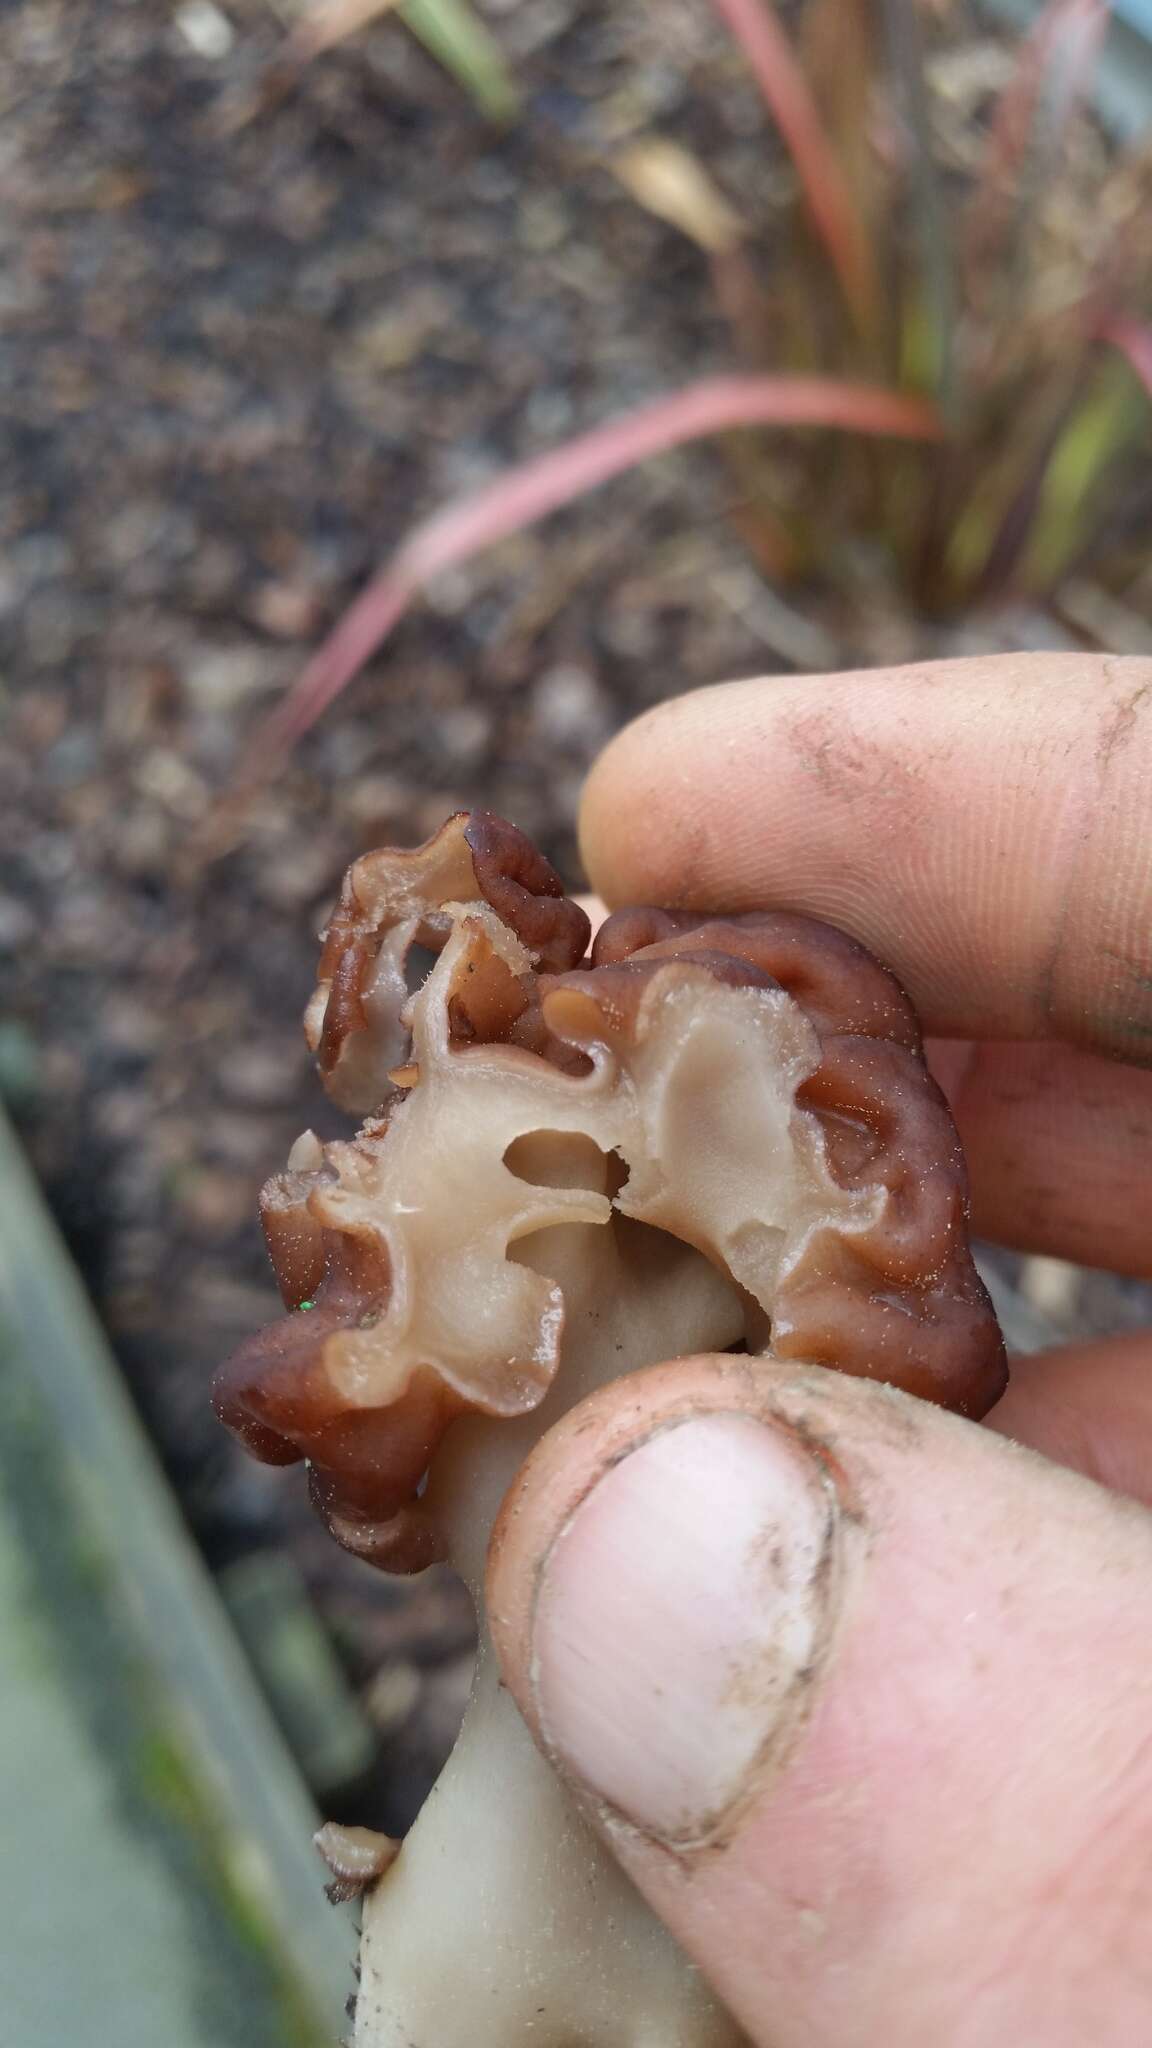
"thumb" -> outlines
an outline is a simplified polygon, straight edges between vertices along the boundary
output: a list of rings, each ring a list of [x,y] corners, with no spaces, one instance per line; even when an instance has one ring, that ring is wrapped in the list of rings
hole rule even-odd
[[[641,1890],[760,2048],[1004,2048],[1123,2048],[1152,2039],[1152,1951],[1146,1919],[1152,1824],[1152,1515],[996,1436],[873,1383],[743,1357],[685,1359],[612,1385],[582,1404],[542,1441],[506,1500],[491,1546],[488,1602],[502,1672],[537,1736]]]

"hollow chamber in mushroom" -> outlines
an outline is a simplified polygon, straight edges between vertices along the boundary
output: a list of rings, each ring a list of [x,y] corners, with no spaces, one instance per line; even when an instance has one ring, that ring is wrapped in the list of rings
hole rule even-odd
[[[567,1409],[619,1374],[690,1353],[726,1351],[870,1377],[977,1418],[996,1400],[1006,1379],[1002,1338],[968,1252],[965,1169],[947,1108],[925,1067],[916,1016],[894,979],[843,933],[795,914],[710,917],[637,908],[610,916],[588,954],[589,923],[544,859],[515,828],[483,812],[455,816],[420,850],[373,852],[352,865],[327,933],[305,1028],[330,1096],[362,1121],[355,1137],[324,1144],[307,1132],[262,1194],[263,1225],[288,1314],[250,1339],[219,1375],[217,1411],[259,1459],[309,1464],[312,1498],[337,1542],[384,1570],[411,1572],[448,1558],[476,1595],[481,1642],[473,1695],[454,1754],[398,1854],[347,1844],[367,1876],[355,2048],[731,2048],[743,2038],[577,1811],[500,1686],[484,1623],[482,1592],[487,1537],[508,1484],[540,1435]],[[432,963],[413,993],[417,957]]]

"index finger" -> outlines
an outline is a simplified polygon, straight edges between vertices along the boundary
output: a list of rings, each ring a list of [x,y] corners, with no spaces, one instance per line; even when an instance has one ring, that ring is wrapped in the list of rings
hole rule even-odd
[[[581,840],[591,881],[610,905],[644,902],[730,912],[781,905],[822,917],[861,939],[904,982],[928,1032],[948,1038],[1049,1038],[1152,1066],[1152,661],[1075,654],[994,656],[842,675],[755,680],[699,691],[663,704],[617,736],[594,769],[584,797]]]

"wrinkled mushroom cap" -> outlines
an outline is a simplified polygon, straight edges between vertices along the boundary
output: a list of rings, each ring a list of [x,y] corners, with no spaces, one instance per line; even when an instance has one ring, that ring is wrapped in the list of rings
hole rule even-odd
[[[567,899],[555,870],[517,828],[487,812],[455,814],[424,846],[411,851],[380,850],[362,857],[347,871],[337,907],[324,934],[317,988],[305,1015],[305,1031],[330,1096],[342,1107],[363,1115],[375,1108],[388,1092],[388,1073],[403,1059],[407,1035],[402,1021],[407,995],[406,963],[415,943],[438,950],[452,929],[454,909],[480,898],[524,948],[523,968],[559,969],[577,964],[585,951],[590,927],[585,911]]]
[[[416,852],[370,854],[352,866],[328,931],[306,1027],[330,1093],[368,1118],[355,1138],[322,1146],[308,1133],[261,1199],[268,1244],[290,1315],[254,1337],[222,1372],[218,1410],[258,1457],[311,1460],[313,1496],[340,1542],[387,1567],[416,1570],[441,1553],[440,1535],[418,1489],[445,1430],[464,1412],[511,1418],[538,1405],[561,1366],[565,1305],[561,1287],[516,1258],[520,1242],[564,1223],[608,1229],[623,1215],[695,1248],[724,1278],[742,1306],[749,1348],[880,1379],[973,1416],[984,1413],[1004,1387],[1003,1343],[968,1250],[965,1169],[949,1113],[925,1067],[916,1018],[898,985],[861,947],[828,926],[783,912],[716,920],[640,909],[609,918],[584,962],[589,925],[548,864],[514,828],[483,813],[456,817]],[[414,943],[439,954],[423,986],[409,998],[405,966]]]

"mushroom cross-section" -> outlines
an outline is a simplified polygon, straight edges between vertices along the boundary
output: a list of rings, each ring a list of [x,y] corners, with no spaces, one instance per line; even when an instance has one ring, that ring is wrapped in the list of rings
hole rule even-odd
[[[898,985],[858,944],[828,926],[783,912],[721,919],[637,909],[609,918],[585,961],[589,923],[524,835],[486,813],[454,817],[420,850],[369,854],[352,866],[327,934],[306,1030],[334,1099],[366,1118],[355,1138],[322,1145],[308,1132],[261,1197],[268,1246],[290,1314],[248,1342],[219,1376],[217,1409],[255,1455],[276,1463],[308,1458],[313,1498],[336,1539],[372,1564],[407,1572],[449,1556],[479,1593],[486,1536],[503,1491],[542,1428],[608,1377],[666,1357],[732,1348],[876,1378],[976,1417],[986,1411],[1005,1383],[1003,1343],[968,1251],[965,1170],[948,1111],[925,1066],[916,1018]],[[496,1683],[483,1645],[475,1696],[458,1748],[433,1801],[367,1903],[359,2048],[561,2047],[570,2040],[715,2048],[739,2038],[567,1803]],[[435,1961],[437,1916],[456,1944],[449,1979]],[[422,986],[408,993],[414,945],[435,956]],[[491,1795],[501,1757],[520,1791]],[[497,1924],[506,1947],[498,1968],[486,1948]],[[492,2008],[491,2032],[476,2034],[479,1998]]]

